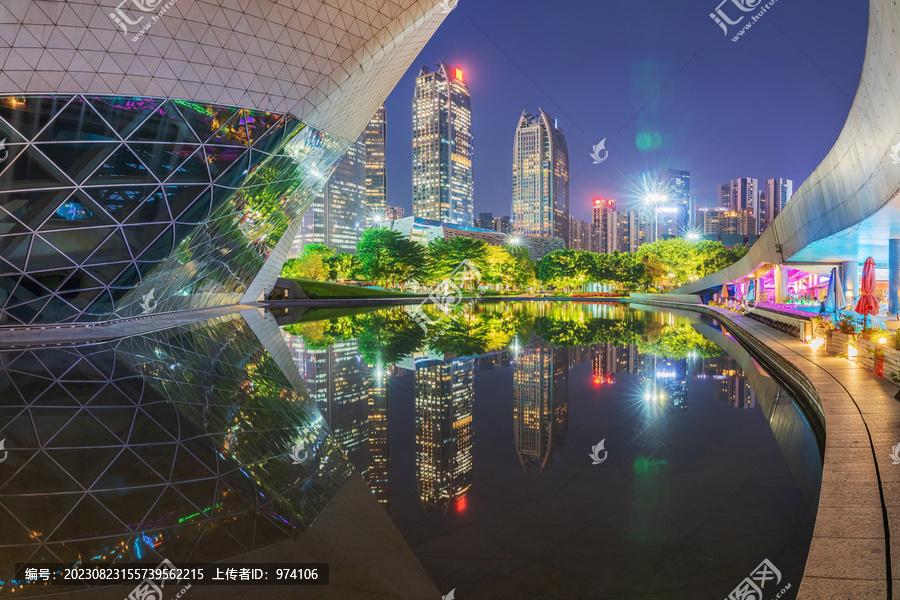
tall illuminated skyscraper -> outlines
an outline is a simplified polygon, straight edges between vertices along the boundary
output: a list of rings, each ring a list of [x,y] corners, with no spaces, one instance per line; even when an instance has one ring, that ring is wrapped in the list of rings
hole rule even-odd
[[[375,222],[375,216],[384,217],[386,212],[387,185],[385,152],[387,129],[385,107],[383,103],[367,126],[363,135],[365,144],[366,196],[366,226],[371,227]]]
[[[518,124],[514,141],[513,158],[512,226],[514,234],[521,235],[562,238],[569,246],[569,160],[566,138],[557,121],[540,109],[536,117],[524,111]]]
[[[788,200],[793,196],[793,183],[791,179],[775,178],[767,180],[766,185],[766,215],[767,225],[773,221],[783,209]]]
[[[416,457],[418,487],[422,505],[428,508],[436,507],[446,514],[452,502],[457,501],[466,494],[472,483],[473,455],[474,359],[453,359],[443,362],[435,362],[417,369],[415,373]]]
[[[549,347],[531,347],[519,350],[514,360],[513,383],[513,396],[514,434],[517,453],[523,469],[536,465],[541,471],[547,466],[552,455],[564,445],[568,423],[568,388],[569,350]]]
[[[461,68],[452,68],[441,62],[435,72],[423,66],[417,78],[413,106],[413,216],[472,227],[474,191],[473,160],[474,150],[470,94]]]
[[[598,253],[611,253],[615,251],[616,247],[616,225],[615,221],[616,209],[616,201],[612,199],[595,198],[593,201],[592,216],[592,246],[591,250]]]

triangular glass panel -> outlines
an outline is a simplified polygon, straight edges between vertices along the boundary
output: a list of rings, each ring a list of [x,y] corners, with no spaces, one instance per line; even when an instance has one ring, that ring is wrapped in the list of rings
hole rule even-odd
[[[155,223],[130,226],[123,226],[122,230],[135,257],[137,257],[151,244],[155,241],[164,230],[171,227],[171,223]]]
[[[162,100],[151,98],[129,97],[117,97],[104,96],[100,97],[91,97],[87,99],[101,116],[122,138],[126,138],[147,116],[161,104]]]
[[[82,489],[64,470],[48,459],[45,453],[39,452],[34,455],[25,468],[20,471],[18,475],[13,477],[6,482],[2,490],[5,505],[7,495],[30,494],[38,493],[51,495],[63,492],[78,492]],[[37,472],[41,475],[36,479],[41,482],[38,484],[34,476]]]
[[[27,232],[28,230],[23,224],[16,219],[9,213],[4,210],[0,204],[0,236],[11,234],[19,234]]]
[[[206,520],[201,508],[196,507],[180,494],[169,486],[147,515],[148,519],[160,518],[166,515],[183,515],[178,519],[186,523],[190,523],[197,520],[202,521]]]
[[[210,104],[203,104],[179,100],[172,100],[187,122],[201,141],[205,142],[211,138],[217,143],[240,143],[221,139],[221,135],[217,133],[235,114],[238,110],[232,107]]]
[[[0,118],[0,137],[7,143],[13,144],[14,143],[23,143],[28,141],[8,123],[7,123],[5,119]]]
[[[204,148],[206,153],[210,176],[214,180],[247,152],[247,148],[240,146],[205,146]]]
[[[75,266],[70,258],[64,255],[60,250],[55,247],[50,245],[47,241],[38,236],[34,236],[31,249],[28,260],[27,267],[28,271],[33,271],[70,268]]]
[[[88,265],[106,263],[120,263],[131,259],[128,246],[122,234],[120,229],[117,228],[111,235],[95,247],[97,248],[83,264]]]
[[[98,371],[88,359],[82,359],[75,362],[64,375],[62,379],[68,381],[81,381],[106,382],[106,376]]]
[[[54,271],[32,272],[30,276],[42,286],[52,292],[56,292],[69,277],[72,273],[72,269],[63,269],[65,270]]]
[[[140,273],[132,263],[126,269],[119,278],[118,278],[112,283],[110,287],[117,288],[131,289],[137,286],[141,282],[142,278]]]
[[[156,178],[162,181],[170,177],[190,156],[196,152],[199,146],[192,144],[152,144],[134,143],[129,145]],[[199,182],[206,182],[210,179],[206,174]]]
[[[46,191],[0,193],[0,206],[28,228],[35,229],[60,207],[65,198],[72,193],[72,189],[58,189]],[[0,251],[2,251],[2,241],[0,241]]]
[[[86,271],[82,269],[77,269],[71,273],[68,279],[64,281],[62,285],[54,291],[63,298],[68,299],[66,294],[77,294],[80,290],[101,287],[105,284],[94,277]]]
[[[3,531],[4,539],[4,543],[9,546],[22,546],[34,543],[31,532],[27,529],[7,511],[0,505],[0,531]]]
[[[41,311],[41,319],[43,322],[58,323],[64,323],[74,318],[80,312],[61,298],[54,296],[44,307]]]
[[[105,285],[112,281],[121,274],[129,263],[116,263],[112,264],[108,264],[92,266],[84,266],[83,269],[88,273]]]
[[[44,232],[35,237],[29,261],[29,268],[33,269],[32,264],[34,260],[35,250],[38,246],[39,241],[42,237],[66,256],[70,261],[80,264],[84,262],[90,257],[91,262],[98,262],[95,250],[102,245],[115,230],[108,227],[98,227],[73,230],[67,230],[52,232]],[[120,261],[129,259],[127,253],[117,255],[114,259]],[[42,268],[55,268],[57,267],[46,266]]]
[[[172,478],[177,479],[190,479],[204,477],[214,476],[216,468],[216,459],[211,450],[206,454],[211,454],[210,460],[212,465],[207,466],[184,448],[183,446],[179,446],[178,455],[173,464]]]
[[[101,164],[118,148],[118,144],[112,143],[83,143],[51,143],[37,144],[38,148],[58,166],[75,182],[79,183],[90,174]]]
[[[211,194],[209,188],[202,194],[182,213],[176,217],[176,221],[180,223],[202,223],[208,218],[210,210],[211,198]]]
[[[33,534],[35,539],[40,541],[46,538],[84,494],[79,493],[59,494],[53,495],[41,493],[39,489],[37,494],[29,496],[12,496],[4,497],[3,505],[22,522]],[[53,469],[59,470],[54,464]]]
[[[47,443],[44,447],[70,447],[93,446],[117,446],[123,443],[97,421],[89,410],[82,410],[79,414]]]
[[[280,121],[282,117],[282,114],[271,113],[263,111],[257,111],[249,109],[244,109],[244,118],[248,133],[248,143],[252,146]]]
[[[65,107],[71,96],[59,96],[49,95],[47,96],[7,96],[0,100],[0,117],[10,124],[28,140],[32,140],[52,118]]]
[[[94,482],[119,454],[122,449],[117,447],[103,448],[87,446],[82,448],[66,449],[46,449],[46,454],[58,464],[85,489],[89,489]]]
[[[76,538],[84,534],[84,530],[109,532],[113,535],[127,532],[125,525],[96,500],[92,496],[85,494],[77,505],[54,532],[50,535],[49,540],[66,540]]]
[[[70,187],[74,185],[50,159],[37,150],[35,146],[28,146],[13,159],[10,165],[0,175],[0,189],[7,191],[27,189]]]
[[[92,495],[128,526],[131,531],[140,531],[148,527],[144,520],[149,509],[155,504],[166,488],[165,486],[153,486],[141,488],[121,489],[106,491],[93,491]]]
[[[123,144],[104,162],[102,166],[91,175],[84,184],[89,185],[129,185],[154,184],[158,181],[152,173],[138,158],[130,149],[127,144]]]
[[[193,205],[195,200],[205,192],[209,190],[210,185],[204,185],[186,186],[183,185],[179,186],[167,186],[164,188],[166,196],[173,219],[184,212],[189,206]]]
[[[244,121],[242,111],[237,111],[226,121],[222,125],[216,133],[204,142],[217,145],[234,145],[246,147],[248,146],[247,130]]]
[[[52,406],[77,408],[81,406],[76,399],[73,398],[62,384],[55,383],[48,388],[41,395],[34,397],[31,403],[32,406]]]
[[[116,225],[115,221],[107,214],[89,197],[83,192],[79,190],[62,202],[59,206],[38,229],[40,232],[69,229],[80,229],[102,225]]]
[[[196,152],[175,169],[166,181],[167,185],[175,184],[206,183],[210,183],[210,174],[203,151],[198,148]]]
[[[4,276],[17,275],[20,273],[20,270],[16,268],[1,256],[0,257],[0,276]]]
[[[162,188],[155,188],[144,200],[140,205],[125,221],[126,224],[135,224],[155,222],[163,222],[170,221],[171,217]]]
[[[90,195],[100,207],[120,223],[125,221],[135,210],[139,206],[148,201],[152,203],[157,198],[153,195],[159,189],[154,186],[125,186],[107,187],[84,187],[84,191]],[[149,213],[148,216],[154,216],[155,210],[159,205],[151,205],[150,211],[141,211]],[[168,214],[163,205],[163,214],[159,220],[168,221]],[[153,219],[142,219],[142,223]]]
[[[174,487],[185,497],[190,500],[192,504],[202,509],[206,509],[216,504],[216,499],[217,479],[213,478],[199,480],[186,482],[173,483]]]
[[[233,188],[238,187],[243,183],[249,171],[250,165],[248,152],[242,156],[236,159],[229,168],[224,171],[215,181],[216,185]]]
[[[128,138],[130,142],[164,142],[168,144],[196,144],[200,142],[182,117],[173,103],[170,101],[157,108],[149,118]]]
[[[112,312],[114,304],[112,298],[108,292],[104,291],[98,297],[90,306],[85,312],[87,314],[99,315],[104,317],[108,315]]]
[[[282,118],[278,120],[275,124],[268,129],[261,138],[257,139],[253,146],[256,150],[268,153],[275,153],[283,147],[286,124],[286,120]]]
[[[108,126],[82,97],[76,96],[63,110],[59,111],[56,116],[51,122],[33,141],[40,142],[55,141],[59,142],[84,141],[117,141],[118,137],[112,129]]]
[[[169,227],[150,246],[137,257],[140,261],[147,261],[151,262],[164,260],[172,254],[174,245],[173,228]]]
[[[7,236],[0,238],[0,250],[3,254],[3,258],[12,265],[20,270],[24,270],[32,238],[32,234],[23,235]]]
[[[3,306],[6,302],[9,296],[15,288],[20,278],[19,276],[0,276],[0,306]]]

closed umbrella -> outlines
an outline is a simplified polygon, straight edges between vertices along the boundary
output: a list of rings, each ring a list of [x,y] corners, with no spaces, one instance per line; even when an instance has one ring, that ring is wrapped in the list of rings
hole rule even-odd
[[[725,299],[729,297],[729,291],[727,285],[728,284],[723,284],[720,297],[723,299]]]
[[[837,275],[837,268],[833,268],[831,272],[828,284],[826,296],[822,312],[829,314],[833,313],[840,307],[843,300],[837,297],[836,289]]]
[[[867,327],[867,319],[868,315],[877,315],[880,309],[879,304],[875,298],[874,294],[876,281],[875,276],[875,262],[873,258],[869,256],[864,264],[859,300],[856,305],[855,312],[865,316],[864,327]]]
[[[751,280],[749,284],[747,296],[748,302],[755,302],[756,298],[756,289],[755,280]]]
[[[743,284],[741,283],[742,284],[737,284],[735,289],[736,289],[735,298],[738,302],[739,301],[743,300],[744,295],[743,294]]]

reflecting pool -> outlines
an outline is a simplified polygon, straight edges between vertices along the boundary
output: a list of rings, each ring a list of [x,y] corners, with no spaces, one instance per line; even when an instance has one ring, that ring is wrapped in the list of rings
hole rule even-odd
[[[495,303],[429,310],[424,321],[409,306],[369,311],[278,313],[251,311],[153,333],[78,347],[0,349],[0,435],[8,455],[0,465],[0,598],[77,592],[78,588],[25,584],[13,566],[23,562],[96,563],[329,562],[330,587],[257,587],[267,598],[366,598],[380,594],[435,599],[453,590],[459,600],[511,598],[726,598],[742,585],[764,585],[764,597],[795,598],[812,536],[821,479],[821,448],[801,408],[715,321],[687,313],[611,303]],[[193,586],[189,598],[219,598],[246,594],[247,587]],[[120,585],[87,591],[89,598],[127,598]],[[770,577],[752,577],[766,560]]]

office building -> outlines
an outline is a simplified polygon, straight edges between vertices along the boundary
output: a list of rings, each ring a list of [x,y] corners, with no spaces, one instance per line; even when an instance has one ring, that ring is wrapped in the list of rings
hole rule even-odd
[[[568,247],[569,227],[569,160],[566,138],[557,121],[540,109],[536,117],[524,111],[516,128],[513,149],[512,229],[514,234],[519,235],[562,238]]]
[[[386,166],[386,148],[387,126],[385,107],[383,103],[367,126],[363,134],[365,146],[366,210],[366,227],[371,227],[377,223],[376,216],[384,218],[386,211],[387,185]]]
[[[564,446],[568,423],[568,392],[569,350],[549,347],[528,347],[518,351],[514,359],[513,382],[513,411],[515,444],[518,458],[523,469],[534,467],[541,471],[547,467],[553,454]]]
[[[385,211],[387,220],[390,221],[401,219],[405,217],[405,208],[401,207],[387,205]]]
[[[595,198],[592,203],[592,251],[599,253],[612,253],[616,248],[616,222],[613,216],[616,212],[616,201],[612,199]]]
[[[478,228],[484,229],[488,229],[496,231],[494,224],[494,219],[492,213],[487,213],[483,212],[479,214],[479,218],[475,219],[474,226]]]
[[[507,216],[502,216],[494,219],[493,230],[505,234],[510,234],[512,230],[511,223],[511,217]]]
[[[474,182],[473,169],[474,143],[473,139],[471,101],[463,71],[441,62],[434,71],[423,65],[416,80],[413,102],[413,216],[471,227],[473,221]]]
[[[592,251],[592,228],[589,223],[576,219],[570,217],[570,223],[569,248],[575,250]]]
[[[366,159],[367,131],[363,133],[350,147],[328,180],[323,190],[313,201],[303,218],[302,223],[289,252],[290,257],[300,256],[307,244],[323,244],[335,250],[348,253],[355,253],[357,245],[366,226],[367,212],[367,163]]]
[[[793,194],[793,183],[791,179],[775,178],[766,180],[766,197],[767,201],[766,206],[767,223],[771,223],[780,213]]]
[[[693,216],[693,204],[690,189],[690,171],[670,169],[661,174],[662,185],[668,200],[666,204],[659,209],[659,236],[666,238],[677,236],[687,228],[692,226],[691,220]]]
[[[758,180],[754,178],[738,178],[730,183],[720,186],[720,195],[723,207],[740,215],[741,221],[739,235],[759,235],[759,187]],[[726,199],[726,190],[728,193]]]

